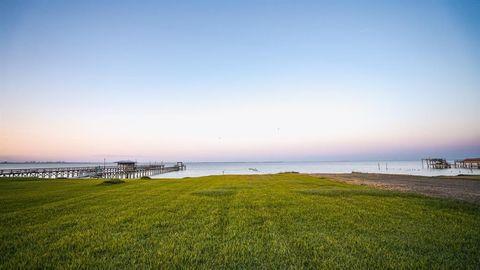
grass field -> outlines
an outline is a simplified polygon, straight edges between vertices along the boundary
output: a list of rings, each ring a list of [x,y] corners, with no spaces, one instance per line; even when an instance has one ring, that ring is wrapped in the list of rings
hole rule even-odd
[[[102,184],[103,180],[0,180],[0,238],[0,267],[5,269],[22,268],[201,268],[209,269],[230,268],[268,268],[273,269],[296,268],[396,268],[451,268],[480,268],[480,206],[463,202],[430,198],[417,195],[375,189],[364,186],[357,186],[299,174],[280,174],[249,176],[217,176],[176,180],[130,180],[120,184]]]

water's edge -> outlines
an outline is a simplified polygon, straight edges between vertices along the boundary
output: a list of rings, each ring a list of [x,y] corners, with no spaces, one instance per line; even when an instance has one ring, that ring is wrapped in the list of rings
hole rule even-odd
[[[430,169],[423,167],[421,161],[357,161],[349,162],[345,161],[343,162],[194,162],[186,163],[187,170],[174,172],[152,176],[154,178],[178,178],[217,175],[230,174],[265,174],[285,172],[314,173],[348,173],[355,172],[372,173],[403,174],[429,176],[468,174],[480,174],[480,170],[476,169]],[[0,163],[0,169],[25,168],[45,168],[64,167],[103,166],[103,163]],[[115,164],[112,163],[106,163],[107,166]],[[171,163],[164,163],[167,165]]]

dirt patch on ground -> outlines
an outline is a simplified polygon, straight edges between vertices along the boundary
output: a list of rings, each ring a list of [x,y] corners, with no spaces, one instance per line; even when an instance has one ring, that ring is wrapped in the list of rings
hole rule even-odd
[[[345,182],[355,184],[374,186],[379,188],[420,193],[429,196],[458,199],[473,202],[480,203],[480,181],[476,180],[470,180],[452,177],[432,177],[405,175],[365,173],[351,173],[349,174],[310,174],[313,176],[322,177],[326,177]]]

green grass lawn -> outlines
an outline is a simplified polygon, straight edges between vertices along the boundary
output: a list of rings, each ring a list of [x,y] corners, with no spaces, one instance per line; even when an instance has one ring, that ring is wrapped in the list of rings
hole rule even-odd
[[[217,176],[176,180],[130,180],[120,184],[102,184],[103,180],[39,180],[29,181],[0,179],[0,267],[5,269],[30,268],[199,268],[209,269],[230,268],[267,268],[272,269],[297,268],[375,268],[379,269],[392,268],[450,268],[480,268],[480,206],[463,202],[439,199],[340,183],[326,179],[296,174],[249,176]]]

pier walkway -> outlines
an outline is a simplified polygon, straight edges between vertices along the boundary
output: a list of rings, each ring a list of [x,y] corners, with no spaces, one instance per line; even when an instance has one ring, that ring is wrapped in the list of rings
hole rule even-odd
[[[50,178],[120,178],[125,179],[134,178],[138,178],[176,171],[185,170],[186,166],[182,162],[178,162],[174,165],[168,166],[161,164],[137,165],[135,162],[127,161],[119,161],[116,166],[77,167],[45,168],[10,169],[6,169],[0,170],[0,177],[27,177]]]

